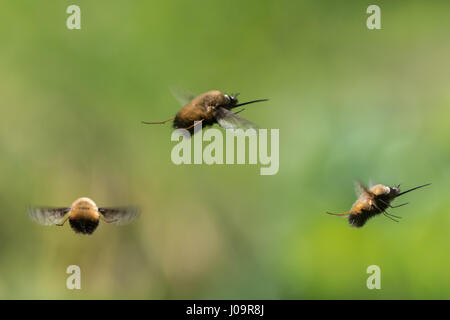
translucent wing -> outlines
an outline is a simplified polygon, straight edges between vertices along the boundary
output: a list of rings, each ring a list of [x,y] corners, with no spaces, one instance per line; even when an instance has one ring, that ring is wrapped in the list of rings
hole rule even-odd
[[[102,214],[106,221],[117,225],[124,225],[129,223],[137,217],[139,213],[137,208],[133,207],[123,207],[121,208],[100,208],[98,209],[101,214]]]
[[[355,182],[355,191],[357,196],[359,197],[361,194],[366,193],[370,193],[370,192],[366,186],[361,182],[358,180],[356,181]]]
[[[193,100],[196,96],[196,95],[192,93],[187,90],[176,87],[172,87],[170,88],[172,92],[172,93],[179,103],[183,106],[184,106]]]
[[[220,126],[221,126],[226,129],[248,129],[252,128],[254,129],[258,129],[257,125],[245,119],[238,116],[234,113],[224,108],[220,107],[217,110],[216,119]]]
[[[31,207],[27,209],[30,219],[42,225],[54,225],[62,223],[66,214],[72,209],[70,208],[60,208],[38,207]]]

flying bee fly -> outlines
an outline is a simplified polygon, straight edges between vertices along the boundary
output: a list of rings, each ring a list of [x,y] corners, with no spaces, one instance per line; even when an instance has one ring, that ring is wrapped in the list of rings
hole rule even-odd
[[[178,99],[184,106],[175,116],[164,121],[156,122],[151,122],[141,121],[145,124],[164,124],[173,120],[173,127],[176,129],[186,129],[192,134],[195,132],[194,127],[200,124],[203,126],[211,126],[216,123],[226,129],[232,129],[243,128],[241,129],[258,128],[255,124],[237,115],[242,109],[236,112],[230,111],[236,108],[253,103],[266,101],[269,99],[262,99],[254,100],[242,103],[238,103],[237,94],[231,95],[225,94],[217,90],[212,90],[198,96],[188,95],[182,97],[178,94]]]
[[[34,221],[40,224],[49,226],[50,225],[63,226],[67,220],[69,220],[70,226],[76,233],[87,234],[92,234],[98,226],[100,220],[117,225],[123,225],[132,221],[139,214],[136,208],[127,207],[109,208],[98,207],[90,198],[83,197],[74,201],[71,207],[34,207],[28,208],[28,216]]]
[[[335,213],[327,212],[328,214],[342,216],[348,216],[348,220],[350,225],[357,228],[361,227],[371,218],[377,215],[382,214],[397,223],[401,218],[385,211],[389,208],[397,208],[405,205],[409,203],[404,203],[396,206],[392,206],[391,203],[396,198],[414,190],[430,185],[431,184],[426,184],[401,192],[400,189],[400,185],[391,187],[380,184],[368,188],[359,182],[356,182],[356,190],[359,197],[352,207],[350,211],[343,213]]]

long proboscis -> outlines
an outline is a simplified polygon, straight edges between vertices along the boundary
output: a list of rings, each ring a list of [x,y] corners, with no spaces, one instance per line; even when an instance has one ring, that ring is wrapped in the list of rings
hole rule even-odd
[[[270,99],[257,99],[259,100],[254,100],[247,102],[241,103],[234,106],[232,107],[234,108],[242,106],[249,104],[260,102],[268,101]]]
[[[427,186],[431,185],[431,183],[427,183],[429,184],[426,184],[412,188],[403,192],[400,193],[396,196],[398,197],[414,190]]]

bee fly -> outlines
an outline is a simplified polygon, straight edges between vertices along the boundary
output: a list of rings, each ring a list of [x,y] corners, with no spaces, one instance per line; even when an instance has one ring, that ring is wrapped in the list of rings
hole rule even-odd
[[[356,182],[357,193],[359,196],[358,200],[354,203],[350,211],[340,214],[328,212],[326,213],[333,215],[345,216],[348,215],[348,220],[350,225],[358,228],[363,226],[367,221],[369,219],[377,215],[382,214],[387,217],[396,222],[398,222],[401,217],[390,214],[386,210],[389,208],[397,208],[405,205],[409,203],[404,203],[396,206],[392,206],[391,203],[394,199],[411,191],[430,185],[431,184],[427,184],[416,187],[400,193],[400,185],[394,187],[390,187],[379,184],[374,186],[369,189],[359,182]]]
[[[236,115],[244,109],[237,112],[231,112],[232,109],[253,103],[266,101],[269,99],[260,99],[238,104],[237,94],[229,95],[223,93],[217,90],[213,90],[202,94],[196,97],[191,95],[182,98],[182,102],[184,107],[173,117],[164,121],[156,122],[149,122],[141,121],[145,124],[164,124],[173,120],[173,127],[176,129],[187,129],[192,135],[194,132],[194,127],[201,123],[204,126],[211,126],[216,123],[226,129],[233,129],[240,128],[244,129],[251,128],[256,128],[256,125],[245,119]]]
[[[28,208],[28,214],[31,219],[36,222],[43,225],[50,225],[63,226],[66,221],[69,220],[70,225],[76,233],[88,234],[92,234],[99,224],[100,219],[101,221],[118,225],[123,225],[128,223],[134,219],[138,213],[136,209],[132,208],[99,208],[91,199],[83,197],[78,199],[69,207],[58,208],[40,207]]]

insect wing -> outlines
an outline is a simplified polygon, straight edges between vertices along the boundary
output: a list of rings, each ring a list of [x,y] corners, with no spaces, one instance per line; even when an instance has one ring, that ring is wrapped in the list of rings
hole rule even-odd
[[[234,113],[224,108],[221,107],[217,109],[216,119],[220,126],[221,126],[226,129],[258,129],[257,125],[245,119],[238,116]]]
[[[192,93],[187,90],[176,87],[172,87],[170,88],[172,93],[178,102],[183,106],[184,106],[191,102],[196,96],[196,95]]]
[[[100,208],[98,209],[101,214],[102,214],[106,221],[117,225],[124,225],[129,223],[135,219],[138,216],[139,212],[137,208],[131,207],[124,207],[120,208]]]
[[[42,225],[46,225],[47,226],[59,224],[63,222],[65,216],[72,208],[56,208],[36,207],[28,208],[28,215],[30,219]]]
[[[355,190],[356,194],[358,197],[365,193],[370,193],[370,192],[366,186],[361,182],[357,180],[356,182],[355,180]]]

